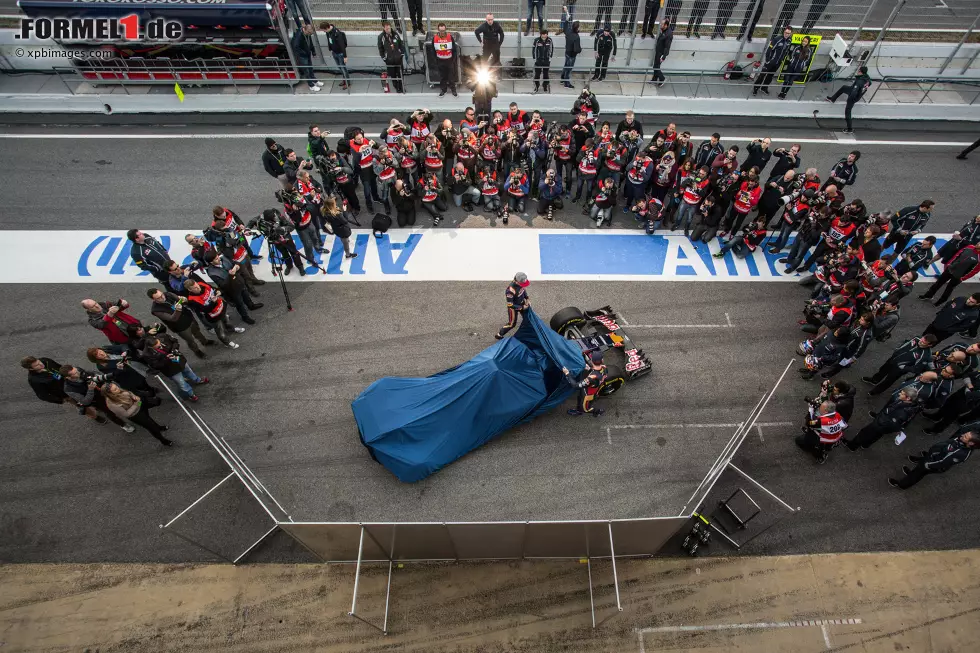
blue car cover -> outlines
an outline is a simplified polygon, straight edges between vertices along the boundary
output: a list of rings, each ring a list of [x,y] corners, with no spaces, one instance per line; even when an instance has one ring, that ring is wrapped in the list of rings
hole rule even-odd
[[[576,391],[561,372],[564,366],[578,379],[584,369],[585,361],[579,347],[552,330],[529,308],[513,338],[502,339],[461,365],[425,378],[386,377],[373,382],[351,404],[362,442],[375,459],[403,482],[419,481],[513,427],[554,408]]]

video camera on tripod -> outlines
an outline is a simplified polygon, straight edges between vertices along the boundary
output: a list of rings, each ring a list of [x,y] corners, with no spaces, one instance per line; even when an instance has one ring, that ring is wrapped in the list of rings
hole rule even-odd
[[[281,243],[291,238],[290,234],[294,229],[292,224],[285,220],[280,212],[276,209],[269,209],[247,223],[247,227],[252,235],[258,234],[263,236],[271,243],[276,244]]]

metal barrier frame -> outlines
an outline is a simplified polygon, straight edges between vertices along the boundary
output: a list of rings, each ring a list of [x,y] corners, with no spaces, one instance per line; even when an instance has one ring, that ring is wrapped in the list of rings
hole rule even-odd
[[[160,382],[230,469],[230,473],[162,527],[164,531],[233,477],[237,477],[272,520],[273,526],[235,558],[230,559],[175,531],[170,532],[232,564],[237,564],[277,530],[281,530],[323,562],[355,563],[355,574],[351,608],[348,615],[387,635],[388,629],[392,577],[395,562],[418,562],[499,560],[578,559],[587,565],[592,625],[594,629],[610,618],[596,622],[592,560],[610,559],[618,613],[623,611],[615,558],[652,556],[683,527],[706,499],[725,470],[731,468],[793,513],[795,509],[732,463],[740,447],[778,389],[794,361],[791,359],[771,390],[762,396],[747,418],[736,430],[678,515],[636,519],[556,521],[463,522],[296,522],[274,497],[222,436],[217,435],[195,410],[188,410],[158,374]],[[452,533],[452,527],[490,526],[521,527],[520,555],[510,556],[462,556]],[[384,618],[380,627],[356,611],[362,566],[371,563],[388,563]],[[356,559],[326,559],[302,531],[311,531],[311,527],[319,527],[319,533],[331,527],[358,527],[358,541]],[[416,557],[399,556],[397,536],[399,529],[429,527],[445,532],[444,551],[451,551],[451,555]],[[648,548],[640,552],[616,554],[614,524],[632,524],[662,522],[665,528],[658,532]],[[543,555],[528,555],[529,537],[533,530],[548,529],[554,531],[566,527],[582,527],[582,539],[579,543],[571,542],[560,555],[552,549]],[[390,543],[386,548],[372,531],[390,529]],[[373,551],[366,556],[366,536],[371,542]],[[432,544],[432,530],[428,531],[425,545]],[[604,542],[590,539],[598,536],[603,540],[608,536],[608,551]],[[565,537],[569,534],[563,529],[560,536]]]

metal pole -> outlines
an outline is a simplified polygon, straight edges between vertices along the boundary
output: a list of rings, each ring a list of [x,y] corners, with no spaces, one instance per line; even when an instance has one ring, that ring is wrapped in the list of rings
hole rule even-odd
[[[868,54],[866,61],[871,59],[871,57],[875,56],[875,52],[883,39],[886,31],[892,25],[898,14],[905,4],[906,4],[907,0],[899,0],[881,29]]]
[[[356,608],[357,595],[359,584],[359,578],[362,560],[365,529],[361,526],[358,555],[356,568],[351,611],[347,614],[354,617]]]
[[[591,558],[587,558],[588,577],[589,585],[589,591],[591,611],[592,623],[592,627],[594,630],[596,626],[595,615],[595,610],[593,592],[593,585],[591,569]]]
[[[980,53],[980,49],[976,49],[962,69],[960,73],[961,75],[965,73],[973,64],[977,57]]]
[[[186,508],[164,525],[161,525],[161,528],[167,528],[185,514],[200,502],[235,474],[232,472],[206,492]]]
[[[399,21],[401,25],[403,38],[406,38],[406,48],[407,50],[407,25],[406,21],[407,11],[407,4],[402,3],[400,0],[396,0],[395,4],[399,10],[400,16]]]
[[[923,102],[936,85],[937,81],[934,79],[930,85],[929,89],[927,89],[920,100],[917,104],[922,104]]]
[[[274,523],[279,521],[272,512],[259,497],[258,495],[246,480],[242,473],[220,448],[213,442],[208,433],[204,430],[191,413],[163,380],[159,374],[155,375],[159,382],[167,391],[213,448],[228,466],[272,520]]]
[[[517,47],[517,56],[519,59],[522,55],[521,51],[522,45],[523,26],[522,22],[522,0],[515,0],[517,16],[517,27],[516,31]]]
[[[754,19],[755,13],[758,9],[758,4],[764,0],[755,0],[752,5],[750,15],[749,13],[750,22],[740,40],[738,49],[733,61],[737,63],[740,58],[748,39],[751,35],[750,27],[752,26],[752,19]],[[767,46],[768,48],[768,41]]]
[[[616,596],[617,609],[621,612],[623,611],[620,598],[620,593],[618,583],[618,577],[616,564],[612,530],[611,527],[611,522],[607,522],[609,537],[610,549]]]
[[[271,12],[274,16],[274,21],[278,26],[284,46],[291,64],[297,76],[297,82],[301,82],[299,69],[296,60],[290,41],[290,35],[280,11],[276,10]]]
[[[250,546],[241,554],[236,558],[234,559],[233,564],[237,565],[239,561],[243,559],[243,558],[260,544],[271,534],[278,528],[278,524],[268,531],[258,540]]]
[[[636,18],[636,14],[634,14],[631,24],[630,35],[630,42],[628,50],[627,58],[625,63],[628,67],[631,63],[635,40],[635,34],[637,23]],[[636,8],[639,12],[639,2],[644,0],[636,0],[637,4]]]
[[[423,4],[424,8],[427,32],[432,32],[432,24],[430,11],[429,6],[429,2],[424,2]]]
[[[391,582],[393,566],[393,560],[389,560],[389,565],[387,587],[386,593],[385,610],[382,632],[387,636],[387,627],[389,611],[390,598]]]
[[[797,510],[788,504],[746,473],[730,462],[727,464],[735,471],[747,480],[763,491],[772,498],[792,512],[797,512]]]
[[[879,0],[872,0],[872,1],[855,31],[847,47],[848,51],[852,48],[858,39],[862,30],[872,11],[877,4]]]
[[[941,66],[938,72],[941,76],[948,66],[959,51],[964,42],[969,38],[976,26],[978,21],[980,21],[980,12],[974,20],[970,27],[959,41],[956,46]]]
[[[771,43],[777,32],[781,32],[786,25],[778,25],[778,20],[782,13],[785,6],[786,0],[782,0],[776,13],[776,19],[774,20],[765,44],[766,49],[770,43]]]

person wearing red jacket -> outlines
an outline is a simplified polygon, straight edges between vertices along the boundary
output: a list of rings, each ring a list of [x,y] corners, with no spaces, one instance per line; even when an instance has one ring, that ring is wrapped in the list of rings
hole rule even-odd
[[[115,344],[126,344],[130,341],[126,331],[130,324],[141,324],[138,319],[124,312],[129,308],[129,303],[125,299],[120,299],[115,302],[97,302],[92,299],[83,299],[81,304],[88,314],[88,323],[94,328],[103,332],[110,341]]]
[[[956,287],[961,283],[975,276],[980,270],[980,252],[975,245],[970,244],[959,250],[947,263],[942,273],[923,295],[919,295],[919,299],[930,300],[945,283],[946,287],[940,298],[935,302],[936,306],[943,305],[949,298]]]
[[[759,203],[762,193],[762,188],[759,184],[757,175],[750,173],[734,195],[732,206],[725,224],[725,232],[734,233],[740,230],[747,216]]]
[[[735,236],[724,245],[719,252],[713,255],[714,258],[723,258],[728,251],[733,251],[738,258],[745,258],[752,254],[765,239],[767,234],[766,225],[766,221],[764,217],[757,217],[754,222],[743,230],[742,234]]]

